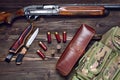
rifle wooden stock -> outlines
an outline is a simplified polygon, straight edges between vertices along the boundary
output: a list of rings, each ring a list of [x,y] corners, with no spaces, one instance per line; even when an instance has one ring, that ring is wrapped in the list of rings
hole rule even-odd
[[[19,10],[18,11],[14,13],[2,12],[0,14],[0,23],[6,22],[5,23],[11,24],[12,20],[17,17],[22,16],[24,15],[24,11],[21,9]]]
[[[64,6],[60,8],[59,14],[62,15],[69,15],[67,16],[72,15],[86,16],[98,16],[106,14],[105,13],[105,8],[101,6]]]

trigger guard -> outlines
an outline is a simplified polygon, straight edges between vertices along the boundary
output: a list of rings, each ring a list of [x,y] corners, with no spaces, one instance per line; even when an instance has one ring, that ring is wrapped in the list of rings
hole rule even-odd
[[[30,16],[32,15],[28,16],[30,15],[26,16],[29,21],[34,21],[39,17],[37,16],[33,16],[35,15]]]

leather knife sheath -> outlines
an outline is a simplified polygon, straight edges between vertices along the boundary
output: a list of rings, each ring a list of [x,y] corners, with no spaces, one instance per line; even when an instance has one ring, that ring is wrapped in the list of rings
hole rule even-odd
[[[84,51],[90,41],[94,35],[95,34],[95,30],[91,27],[85,24],[82,24],[72,39],[62,54],[59,59],[56,65],[56,69],[57,69],[60,74],[61,72],[61,75],[66,76],[68,75],[74,66],[76,62],[77,62],[80,57],[82,57],[82,56],[84,53]]]

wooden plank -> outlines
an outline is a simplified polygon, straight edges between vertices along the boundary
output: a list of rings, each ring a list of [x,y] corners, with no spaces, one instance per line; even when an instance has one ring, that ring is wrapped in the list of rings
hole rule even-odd
[[[41,80],[48,80],[50,79],[57,80],[55,79],[60,80],[64,80],[64,77],[60,77],[60,76],[61,75],[57,75],[57,73],[55,69],[55,65],[56,61],[33,61],[29,62],[30,61],[26,62],[23,62],[25,63],[19,66],[17,66],[13,63],[15,62],[11,62],[10,64],[3,62],[0,63],[0,71],[3,73],[0,73],[1,77],[1,78],[0,80],[6,80],[10,78],[14,80],[17,80],[15,79],[19,80],[23,79],[28,80],[34,80],[32,79],[36,80],[40,79]],[[60,78],[58,79],[59,76]],[[8,67],[9,65],[9,69]]]

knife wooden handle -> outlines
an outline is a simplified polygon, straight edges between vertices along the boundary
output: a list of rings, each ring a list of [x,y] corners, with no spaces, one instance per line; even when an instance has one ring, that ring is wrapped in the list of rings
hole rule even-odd
[[[13,52],[9,52],[9,53],[5,59],[4,61],[8,62],[9,63],[14,55],[14,53]]]
[[[28,49],[27,47],[22,47],[21,52],[20,50],[20,54],[19,52],[18,55],[16,59],[16,64],[18,65],[22,64],[22,59],[23,61],[24,56],[26,53]]]

